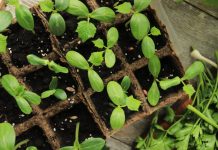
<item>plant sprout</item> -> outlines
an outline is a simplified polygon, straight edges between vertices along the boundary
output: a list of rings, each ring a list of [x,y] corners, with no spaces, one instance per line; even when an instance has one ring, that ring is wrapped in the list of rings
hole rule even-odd
[[[96,71],[93,70],[93,67],[90,67],[88,61],[79,53],[75,51],[70,51],[66,54],[66,58],[69,64],[77,68],[88,71],[88,78],[91,86],[94,91],[98,92],[102,92],[104,88],[104,84],[103,81]],[[99,60],[99,56],[97,57],[89,56],[93,58],[88,59],[90,60],[92,59],[94,60],[90,61],[93,65],[96,65]],[[99,53],[101,53],[100,51]]]
[[[55,75],[53,78],[52,76],[52,79],[49,85],[49,90],[45,91],[41,94],[41,98],[44,99],[49,97],[53,95],[58,99],[62,100],[66,100],[67,99],[67,95],[65,91],[62,89],[58,89],[57,87],[58,83],[58,79]]]
[[[8,123],[0,123],[0,149],[3,150],[16,150],[22,146],[23,145],[29,142],[29,140],[26,140],[22,141],[15,145],[16,135],[14,129],[12,125]],[[26,150],[37,150],[37,148],[33,146],[29,146],[31,147],[27,147]]]
[[[21,111],[25,114],[30,114],[32,112],[32,108],[31,108],[30,104],[39,105],[41,102],[41,100],[40,96],[33,92],[26,90],[24,86],[20,84],[16,78],[12,75],[9,74],[5,75],[1,78],[1,84],[4,89],[12,96],[13,96],[16,101],[17,104]]]
[[[68,68],[61,66],[53,61],[50,61],[46,59],[43,59],[33,54],[29,54],[27,57],[28,62],[33,65],[40,66],[48,66],[48,68],[56,73],[68,73]]]
[[[87,139],[81,143],[79,143],[79,128],[80,124],[78,122],[76,125],[75,138],[75,140],[73,146],[66,146],[61,148],[60,150],[102,150],[104,148],[105,144],[105,140],[101,138],[94,138],[92,137]]]
[[[66,10],[66,12],[75,16],[78,16],[79,19],[85,19],[87,20],[80,21],[76,30],[80,39],[84,42],[88,40],[89,39],[94,37],[96,33],[96,28],[94,24],[90,22],[90,19],[95,19],[95,20],[107,23],[109,22],[113,22],[115,18],[115,14],[113,10],[111,8],[107,7],[101,7],[91,12],[89,12],[89,10],[85,4],[79,0],[70,0],[69,5],[69,6]]]
[[[127,76],[125,76],[122,81],[121,84],[121,85],[115,81],[110,81],[107,86],[107,92],[110,99],[112,101],[115,106],[115,107],[110,117],[110,124],[113,130],[114,129],[118,129],[122,128],[125,122],[125,113],[123,109],[123,107],[127,107],[129,110],[134,111],[138,111],[139,108],[141,104],[141,102],[133,97],[131,94],[131,96],[127,96],[127,91],[129,88],[131,84],[131,81],[129,77]]]
[[[101,65],[101,63],[102,63],[103,59],[102,56],[104,52],[105,62],[105,63],[108,68],[112,68],[115,65],[116,61],[116,57],[114,53],[111,49],[117,42],[119,37],[119,34],[116,28],[114,27],[113,27],[109,29],[107,35],[107,46],[104,45],[104,41],[102,39],[98,38],[98,39],[93,41],[93,42],[95,46],[96,47],[102,49],[104,49],[104,51],[98,52],[94,52],[92,53],[89,61],[96,65]],[[98,61],[99,62],[92,61],[97,59],[94,58],[97,57],[100,59],[98,60],[102,60],[102,61]]]

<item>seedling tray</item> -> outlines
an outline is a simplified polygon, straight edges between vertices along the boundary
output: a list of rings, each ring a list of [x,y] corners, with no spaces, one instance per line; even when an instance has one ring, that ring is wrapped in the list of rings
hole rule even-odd
[[[61,82],[60,88],[65,89],[71,88],[67,93],[69,98],[65,101],[58,101],[53,97],[46,99],[38,106],[33,106],[33,114],[27,116],[22,114],[17,107],[13,99],[2,89],[0,93],[1,100],[0,103],[0,121],[8,121],[15,124],[15,128],[18,138],[18,142],[26,138],[30,138],[28,145],[33,145],[41,149],[58,149],[63,146],[72,145],[73,138],[76,122],[81,122],[80,135],[81,141],[90,136],[95,136],[108,137],[112,135],[116,132],[111,129],[109,123],[109,118],[113,108],[110,104],[110,101],[105,90],[101,93],[95,93],[91,88],[87,79],[86,73],[68,65],[64,56],[70,50],[78,51],[86,58],[96,49],[89,39],[86,43],[82,43],[74,31],[77,23],[75,17],[65,14],[62,15],[66,19],[67,31],[63,36],[57,37],[49,33],[48,27],[47,16],[36,6],[31,9],[34,15],[36,34],[23,30],[18,24],[11,25],[7,34],[8,38],[8,53],[1,55],[2,64],[0,64],[1,75],[9,73],[13,74],[26,88],[35,92],[40,93],[46,89],[49,82],[54,74],[46,68],[38,66],[29,65],[26,59],[27,54],[33,54],[53,60],[69,68],[70,72],[68,75],[58,74],[57,75]],[[104,65],[95,69],[104,80],[105,86],[110,80],[119,81],[127,74],[130,78],[133,84],[128,92],[143,102],[139,112],[133,113],[125,110],[127,117],[125,127],[152,114],[153,112],[166,106],[186,98],[186,94],[182,91],[181,86],[174,87],[166,91],[161,91],[162,98],[157,106],[153,107],[148,104],[146,100],[146,93],[152,83],[152,77],[147,68],[148,60],[144,58],[129,30],[125,28],[125,24],[132,15],[117,14],[114,24],[97,24],[98,30],[96,36],[105,39],[106,31],[108,27],[115,26],[119,30],[120,36],[118,44],[113,49],[117,58],[116,66],[111,69],[106,69]],[[184,72],[180,62],[173,50],[165,27],[159,20],[156,15],[155,11],[150,7],[144,12],[151,22],[151,25],[159,28],[162,34],[158,37],[153,37],[157,48],[156,54],[161,59],[162,69],[160,78],[178,76],[182,76]],[[100,6],[112,6],[113,2],[103,3],[101,1],[87,0],[86,4],[92,11]]]

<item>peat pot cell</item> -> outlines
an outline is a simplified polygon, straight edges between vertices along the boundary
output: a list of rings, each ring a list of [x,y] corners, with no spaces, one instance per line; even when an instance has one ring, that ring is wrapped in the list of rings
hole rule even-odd
[[[34,28],[35,34],[30,31],[28,31],[24,29],[17,24],[11,25],[7,34],[8,38],[7,40],[8,44],[8,48],[11,55],[13,64],[17,67],[22,67],[29,64],[26,58],[27,54],[34,54],[40,57],[44,57],[45,56],[52,51],[52,48],[51,43],[49,37],[49,33],[46,32],[40,19],[40,18],[33,14],[34,16],[35,26]]]
[[[16,123],[14,124],[20,123],[27,120],[28,119],[32,117],[32,114],[28,115],[23,114],[19,108],[14,98],[7,93],[4,89],[0,88],[0,122],[2,122],[6,121],[10,123]]]
[[[124,2],[132,2],[132,0],[97,0],[97,2],[101,7],[104,6],[113,8],[115,3],[118,3],[118,1],[120,5],[121,4]]]
[[[119,42],[118,42],[126,58],[129,63],[132,63],[137,60],[143,57],[144,57],[141,50],[141,42],[138,44],[137,40],[134,39],[131,32],[130,27],[126,28],[125,23],[123,24],[117,25],[118,30],[120,35]],[[149,20],[151,24],[151,27],[155,26],[161,30],[161,35],[154,37],[156,36],[150,36],[154,41],[156,49],[159,50],[165,46],[167,41],[165,34],[165,32],[160,27],[151,12],[149,10],[145,12],[145,13]]]
[[[49,84],[53,76],[59,77],[58,78],[58,83],[57,88],[62,89],[67,93],[68,98],[76,94],[77,88],[77,83],[71,75],[70,73],[66,74],[60,73],[56,74],[52,71],[51,71],[46,67],[43,68],[35,72],[29,74],[24,77],[24,78],[28,84],[32,87],[33,91],[39,94],[39,95],[43,92],[47,90],[49,90]],[[53,96],[48,97],[50,98],[42,99],[40,106],[43,109],[45,109],[60,101],[61,100],[59,100]],[[56,62],[59,64],[61,63]],[[61,65],[63,66],[62,63]]]
[[[174,57],[170,56],[168,56],[161,59],[161,71],[158,78],[160,80],[164,78],[168,78],[170,79],[176,76],[182,77],[182,72],[183,71],[179,70],[179,67],[175,60],[174,62]],[[147,92],[149,90],[153,82],[153,77],[149,71],[148,68],[148,66],[147,66],[135,71],[135,74],[143,90],[144,88]],[[170,93],[175,93],[182,89],[181,85],[177,85],[179,86],[175,86],[166,90],[163,90],[159,87],[161,96],[162,98],[167,96]],[[159,82],[158,85],[159,86]]]
[[[0,60],[0,76],[2,76],[6,74],[8,74],[8,70],[6,66],[5,67],[5,63],[4,65],[1,59]]]
[[[46,137],[43,132],[40,128],[35,126],[35,127],[32,128],[28,130],[19,136],[17,137],[16,141],[17,143],[27,139],[30,141],[26,144],[25,144],[20,148],[17,149],[20,150],[27,150],[25,149],[29,146],[34,146],[38,148],[40,150],[52,150],[52,149]]]
[[[56,134],[59,138],[61,141],[61,146],[68,146],[72,145],[72,144],[75,139],[75,133],[76,123],[80,122],[79,137],[80,141],[82,141],[92,136],[93,137],[101,137],[103,136],[99,129],[98,129],[97,125],[94,121],[94,120],[84,104],[80,103],[81,104],[74,105],[70,108],[69,108],[58,114],[51,119],[51,123],[53,127],[53,130],[58,134]]]

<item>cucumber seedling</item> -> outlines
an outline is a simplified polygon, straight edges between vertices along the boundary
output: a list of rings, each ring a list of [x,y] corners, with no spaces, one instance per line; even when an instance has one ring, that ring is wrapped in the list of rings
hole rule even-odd
[[[4,89],[12,96],[13,96],[16,101],[17,104],[21,111],[25,114],[30,114],[32,112],[32,108],[31,108],[30,104],[39,105],[41,102],[41,100],[40,96],[33,92],[26,90],[24,86],[20,84],[16,78],[12,75],[9,74],[5,75],[1,78],[1,84]]]
[[[93,19],[98,21],[107,23],[109,22],[113,22],[115,18],[115,14],[113,10],[111,8],[107,7],[100,7],[95,10],[91,12],[89,12],[89,10],[85,4],[79,0],[70,0],[69,5],[69,6],[66,10],[68,13],[78,17],[80,19],[86,19],[79,22],[78,21],[78,25],[76,31],[78,33],[79,39],[80,37],[83,43],[89,39],[94,37],[96,33],[96,27],[91,21],[90,23],[90,19]]]
[[[87,139],[81,143],[79,143],[79,129],[80,123],[77,123],[76,126],[75,136],[75,140],[73,144],[73,146],[66,146],[61,148],[60,150],[102,150],[104,148],[105,144],[105,140],[101,138],[95,138],[91,137]]]
[[[28,139],[20,142],[18,144],[14,143],[16,142],[16,136],[15,131],[12,125],[8,123],[0,123],[0,149],[3,150],[16,150],[22,146],[23,145],[29,142],[29,140]],[[31,147],[27,147],[26,150],[37,150],[37,148],[33,146],[29,146]]]
[[[113,103],[114,107],[115,107],[110,117],[110,124],[113,130],[114,129],[118,129],[122,128],[125,123],[125,113],[123,109],[125,107],[132,111],[138,111],[141,104],[141,101],[138,100],[133,97],[132,95],[130,96],[127,95],[128,92],[127,92],[130,87],[131,83],[130,77],[126,76],[122,79],[121,85],[115,81],[110,81],[107,85],[107,92],[110,99]]]
[[[52,79],[49,85],[49,90],[45,91],[41,94],[41,98],[44,99],[49,97],[53,95],[58,99],[62,100],[66,100],[67,99],[67,95],[65,91],[62,89],[57,88],[58,83],[58,79],[55,75],[53,78],[52,76]]]
[[[55,72],[56,73],[68,73],[68,71],[69,73],[68,68],[61,66],[53,61],[50,61],[46,59],[41,58],[33,54],[29,54],[27,57],[28,62],[33,65],[40,66],[48,66],[48,67],[50,70]]]
[[[101,62],[103,61],[96,62],[92,61],[97,59],[94,58],[97,57],[100,59],[98,60],[103,60],[102,56],[104,53],[105,63],[108,68],[112,68],[115,65],[116,61],[116,57],[114,53],[111,49],[111,47],[112,49],[117,42],[119,37],[119,35],[118,30],[114,27],[113,27],[109,29],[107,33],[107,45],[105,46],[104,42],[101,38],[97,38],[99,39],[93,41],[93,42],[95,46],[96,47],[102,49],[104,49],[104,51],[98,52],[94,52],[92,53],[89,61],[93,63],[95,63],[95,65],[101,65]]]

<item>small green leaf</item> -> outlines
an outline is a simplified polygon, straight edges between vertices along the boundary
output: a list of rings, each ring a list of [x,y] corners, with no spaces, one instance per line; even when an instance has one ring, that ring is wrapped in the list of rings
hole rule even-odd
[[[170,123],[172,123],[174,120],[175,114],[174,110],[170,107],[168,107],[170,106],[166,107],[166,114],[164,118],[164,120]]]
[[[202,138],[202,141],[205,143],[202,148],[204,150],[214,150],[217,148],[215,148],[217,137],[216,139],[216,134],[211,134],[213,135],[208,134],[204,134]]]
[[[0,32],[4,31],[11,23],[13,18],[11,13],[9,11],[1,10],[0,11]]]
[[[98,73],[91,69],[88,70],[88,75],[89,81],[93,90],[97,92],[102,92],[104,88],[104,84],[102,79],[101,78],[98,74]]]
[[[83,42],[85,42],[89,39],[94,37],[96,32],[96,28],[94,24],[90,22],[86,21],[80,21],[78,24],[78,26],[76,30],[76,31]]]
[[[113,51],[109,49],[106,49],[105,52],[105,63],[108,68],[111,68],[115,65],[116,61],[116,57]]]
[[[53,76],[51,81],[49,85],[49,89],[52,90],[57,88],[58,80],[59,79],[55,76]]]
[[[129,76],[125,76],[122,80],[121,85],[123,90],[126,91],[130,88],[131,84],[131,78],[130,80]]]
[[[5,36],[1,34],[0,35],[0,53],[5,53],[7,49],[7,36]]]
[[[83,3],[79,0],[70,0],[69,3],[69,5],[66,11],[71,14],[76,16],[87,17],[88,17],[89,13],[89,11],[85,4]]]
[[[15,139],[16,137],[14,129],[12,125],[8,123],[0,123],[0,148],[2,150],[14,150],[15,144]]]
[[[131,12],[132,8],[132,6],[130,2],[124,2],[124,3],[119,5],[114,8],[118,10],[116,11],[123,14],[129,14]]]
[[[88,61],[90,62],[95,66],[100,66],[102,64],[103,60],[103,51],[99,52],[92,52],[90,57]]]
[[[61,89],[56,89],[56,92],[55,90],[54,96],[58,99],[62,100],[66,100],[67,99],[67,95],[65,91]]]
[[[195,91],[194,87],[190,84],[186,85],[185,86],[184,84],[183,89],[185,92],[185,93],[189,95],[189,98],[191,98],[191,97],[195,92]]]
[[[98,38],[97,40],[91,41],[93,42],[95,47],[99,48],[103,48],[104,46],[104,41],[102,39]]]
[[[133,37],[137,40],[140,41],[147,35],[150,29],[150,23],[146,16],[140,13],[135,13],[131,18],[130,22],[130,26]]]
[[[152,74],[154,78],[157,78],[160,72],[161,68],[161,64],[159,59],[158,56],[154,55],[149,59],[148,66],[149,70],[151,74]]]
[[[55,7],[58,11],[62,11],[68,8],[69,4],[69,1],[71,0],[55,0]]]
[[[178,131],[176,132],[174,136],[178,138],[185,137],[183,136],[190,135],[190,133],[192,130],[193,126],[186,126],[184,127]]]
[[[141,104],[141,101],[140,101],[136,99],[132,96],[128,96],[130,97],[127,97],[126,102],[126,104],[129,110],[134,111],[139,111],[139,108]]]
[[[179,122],[175,124],[169,128],[168,133],[171,135],[175,135],[178,131],[182,129],[183,125],[181,122]]]
[[[111,8],[107,7],[100,7],[98,8],[91,13],[90,17],[99,21],[106,22],[113,22],[115,18],[115,14],[113,10]]]
[[[54,8],[54,2],[53,4],[52,0],[41,0],[40,2],[39,0],[39,5],[42,11],[45,12],[52,12]]]
[[[160,81],[160,85],[161,89],[166,90],[167,90],[167,89],[180,84],[181,83],[181,79],[177,76],[171,79],[168,79]]]
[[[74,51],[70,51],[66,54],[66,58],[70,65],[71,65],[80,69],[87,70],[89,69],[89,65],[85,58],[80,54],[78,52]]]
[[[24,94],[22,95],[23,97],[24,98],[30,103],[37,105],[39,105],[41,102],[41,97],[37,94],[33,92],[29,91],[24,91]]]
[[[118,30],[114,27],[112,27],[112,29],[111,27],[107,33],[107,48],[111,48],[117,43],[119,36]]]
[[[27,150],[38,150],[37,147],[33,146],[30,146],[25,149]]]
[[[155,53],[155,46],[154,42],[149,36],[145,36],[141,44],[143,55],[147,58],[151,58]]]
[[[6,2],[10,5],[17,6],[19,5],[19,0],[7,0]]]
[[[151,35],[156,36],[162,35],[161,34],[161,33],[159,29],[154,26],[153,28],[152,26],[150,33],[151,31]]]
[[[183,80],[189,80],[194,78],[198,75],[200,75],[203,71],[204,73],[204,67],[203,63],[199,61],[196,61],[192,64],[191,64],[185,72],[185,74],[182,79]]]
[[[119,107],[116,107],[113,111],[110,117],[110,124],[113,130],[114,129],[118,129],[122,128],[125,122],[125,114],[123,109]]]
[[[199,137],[203,134],[202,127],[201,129],[200,125],[197,125],[193,130],[192,134],[196,141],[197,141]]]
[[[41,58],[33,54],[29,54],[28,56],[27,54],[27,59],[30,64],[34,65],[38,65],[47,66],[49,62],[48,60],[44,59]]]
[[[105,140],[101,138],[96,138],[90,137],[92,138],[89,138],[84,141],[80,144],[80,150],[102,150],[105,145]]]
[[[15,8],[15,13],[18,24],[25,29],[30,31],[34,32],[34,20],[32,14],[29,9],[26,6],[20,5]]]
[[[152,0],[134,0],[134,7],[136,11],[136,12],[140,12],[144,10],[150,5],[151,1]]]
[[[75,150],[73,146],[66,146],[61,148],[59,149],[61,150]]]
[[[41,94],[41,98],[44,99],[49,97],[53,95],[56,91],[56,89],[52,89],[54,90],[49,90],[45,91]]]
[[[114,81],[110,81],[107,86],[107,92],[109,97],[113,103],[119,106],[121,106],[126,105],[126,101],[124,92],[121,86],[121,85]]]
[[[69,73],[68,68],[61,66],[53,61],[49,62],[48,66],[50,70],[54,71],[56,73],[68,73],[68,71]]]
[[[22,97],[20,96],[16,96],[18,97],[15,97],[16,102],[18,105],[21,111],[25,114],[30,114],[32,111],[32,109],[28,102]]]
[[[190,135],[186,135],[183,139],[176,143],[175,144],[176,149],[179,150],[188,150],[188,146],[190,137]]]
[[[160,98],[160,94],[156,81],[153,81],[152,85],[148,92],[148,101],[150,105],[155,106],[158,104]]]
[[[57,35],[55,36],[59,36],[63,35],[66,29],[66,26],[64,18],[58,13],[54,13],[50,16],[49,23],[49,28],[52,34]]]

